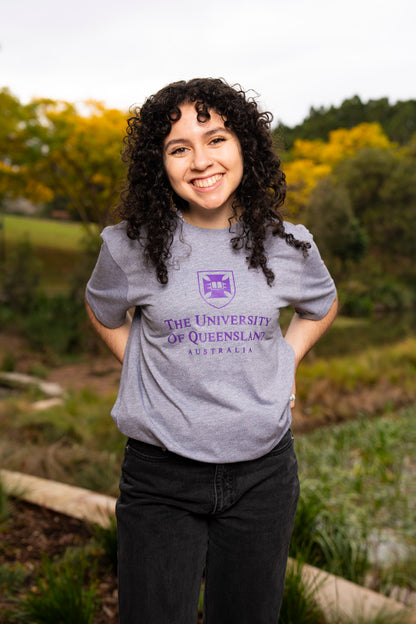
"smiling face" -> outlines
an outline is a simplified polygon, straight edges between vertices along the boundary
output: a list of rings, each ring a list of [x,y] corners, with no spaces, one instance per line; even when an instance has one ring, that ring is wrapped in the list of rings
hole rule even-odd
[[[226,128],[220,115],[210,110],[210,118],[202,122],[198,121],[195,105],[191,103],[180,106],[181,116],[179,120],[172,123],[171,131],[164,141],[164,165],[170,184],[175,193],[189,204],[184,217],[188,222],[199,227],[214,228],[228,227],[228,219],[233,215],[232,204],[235,192],[241,181],[243,173],[243,160],[239,140],[233,132]]]

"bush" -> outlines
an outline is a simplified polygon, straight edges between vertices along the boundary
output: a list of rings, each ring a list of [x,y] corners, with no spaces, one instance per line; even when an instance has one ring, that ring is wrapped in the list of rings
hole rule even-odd
[[[7,522],[9,518],[10,514],[10,503],[9,496],[1,480],[0,481],[0,525]]]
[[[21,616],[23,621],[44,624],[92,624],[97,606],[97,585],[93,582],[88,584],[86,577],[86,560],[81,557],[72,563],[65,561],[58,563],[54,563],[49,559],[44,557],[39,577],[35,587],[22,601],[20,605]]]
[[[386,278],[375,283],[372,292],[372,298],[379,308],[386,310],[400,310],[412,307],[416,302],[413,288],[390,277],[386,277]]]
[[[5,595],[9,594],[18,589],[19,589],[26,580],[30,573],[29,569],[17,561],[13,563],[7,563],[0,565],[0,589]]]
[[[27,310],[27,316],[23,319],[24,331],[32,347],[44,352],[50,351],[55,354],[60,355],[76,352],[80,350],[83,344],[84,332],[86,321],[84,302],[72,297],[63,295],[56,295],[48,297],[42,292],[34,300]]]
[[[102,552],[104,560],[108,562],[114,573],[117,573],[118,557],[118,550],[117,527],[116,519],[113,515],[110,519],[107,529],[99,525],[95,525],[93,534],[95,539],[95,541]]]
[[[290,556],[357,583],[363,584],[369,566],[368,553],[365,539],[349,528],[344,517],[340,515],[332,515],[327,512],[322,501],[315,492],[306,489],[300,496],[290,548]]]
[[[319,587],[315,584],[305,584],[302,578],[302,566],[296,561],[293,565],[289,565],[286,574],[284,595],[279,620],[279,624],[323,624],[324,620],[322,611],[315,601],[315,595]]]
[[[11,251],[6,256],[1,268],[0,275],[0,299],[5,303],[13,310],[21,310],[29,306],[37,293],[40,276],[41,266],[36,256],[34,248],[28,238],[20,240]]]
[[[363,294],[348,293],[343,296],[342,301],[342,313],[346,316],[357,318],[367,317],[371,316],[374,310],[374,305],[369,295]]]

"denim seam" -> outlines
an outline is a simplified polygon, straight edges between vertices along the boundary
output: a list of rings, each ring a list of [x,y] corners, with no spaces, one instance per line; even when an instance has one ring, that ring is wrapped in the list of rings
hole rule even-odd
[[[219,497],[221,476],[220,475],[222,466],[217,464],[215,467],[214,482],[214,503],[213,507],[212,514],[215,514],[220,506]]]

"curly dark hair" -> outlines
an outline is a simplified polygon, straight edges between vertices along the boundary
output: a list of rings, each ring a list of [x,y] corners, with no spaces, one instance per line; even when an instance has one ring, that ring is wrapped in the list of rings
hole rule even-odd
[[[127,221],[127,233],[130,238],[139,240],[144,246],[145,257],[154,265],[159,282],[165,285],[168,281],[167,261],[170,257],[170,250],[178,220],[176,207],[185,212],[188,204],[172,190],[163,163],[163,145],[165,137],[170,133],[171,125],[181,117],[180,105],[194,102],[198,120],[204,122],[210,118],[209,110],[213,110],[222,117],[225,126],[235,133],[241,145],[243,161],[243,175],[233,201],[233,216],[241,225],[238,235],[229,239],[234,249],[245,249],[248,253],[247,259],[249,267],[262,269],[268,284],[272,285],[275,275],[268,265],[264,245],[268,229],[291,245],[306,254],[310,244],[296,239],[284,230],[283,218],[279,209],[284,203],[286,192],[285,176],[280,167],[280,160],[274,151],[270,132],[271,112],[259,112],[255,98],[248,97],[239,85],[231,86],[221,79],[206,78],[172,83],[147,99],[141,108],[135,109],[128,121],[127,133],[124,140],[123,160],[128,164],[127,185],[122,192],[118,212],[119,216]]]

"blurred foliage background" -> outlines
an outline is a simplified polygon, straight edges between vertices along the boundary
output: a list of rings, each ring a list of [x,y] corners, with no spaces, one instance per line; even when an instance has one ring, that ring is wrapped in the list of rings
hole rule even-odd
[[[322,254],[339,287],[343,313],[355,316],[413,307],[416,299],[416,264],[413,260],[416,242],[416,99],[390,104],[387,98],[363,102],[356,96],[336,107],[313,109],[303,123],[291,128],[280,124],[271,131],[288,180],[288,191],[285,218],[306,224],[313,232]],[[0,92],[0,204],[2,213],[15,211],[24,199],[37,216],[44,218],[65,218],[82,223],[85,234],[84,246],[93,256],[97,249],[99,229],[112,222],[112,210],[116,204],[123,181],[124,171],[120,156],[128,112],[105,108],[100,102],[90,101],[78,106],[68,102],[38,99],[25,104],[4,87]],[[5,257],[4,239],[0,241],[2,261]]]

